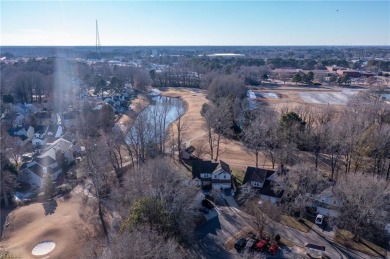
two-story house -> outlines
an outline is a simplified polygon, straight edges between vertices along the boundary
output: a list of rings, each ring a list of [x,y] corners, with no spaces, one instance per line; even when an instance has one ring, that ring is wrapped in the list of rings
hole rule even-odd
[[[211,180],[213,189],[227,189],[231,188],[231,171],[229,165],[224,162],[220,159],[220,163],[216,169],[212,174],[212,178]]]
[[[277,179],[275,171],[258,168],[252,167],[247,167],[247,168],[241,189],[242,193],[248,193],[255,194],[259,195],[260,200],[267,201],[274,203],[278,203],[283,195],[284,191],[280,190],[276,190],[275,186]]]
[[[219,164],[211,161],[194,160],[192,164],[192,174],[196,185],[199,186],[203,187],[207,186],[211,186],[211,184],[212,174]]]
[[[222,161],[219,163],[208,161],[194,160],[192,166],[192,173],[195,184],[202,187],[209,186],[213,189],[224,189],[231,188],[231,171],[229,165]]]
[[[266,180],[267,179],[275,173],[275,171],[258,168],[248,166],[245,175],[242,186],[241,187],[241,191],[245,193],[251,193],[259,191],[260,188],[263,188],[264,184]]]
[[[23,170],[21,172],[19,176],[19,181],[28,183],[34,187],[41,187],[43,180],[44,174],[50,174],[55,181],[58,176],[62,171],[58,166],[58,164],[56,160],[49,156],[41,156],[34,159],[30,162],[22,166]]]

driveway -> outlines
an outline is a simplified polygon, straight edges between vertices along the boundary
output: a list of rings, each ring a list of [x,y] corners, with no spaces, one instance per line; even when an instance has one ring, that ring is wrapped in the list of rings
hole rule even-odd
[[[198,228],[196,232],[198,241],[196,253],[199,255],[199,258],[242,258],[243,255],[238,254],[234,251],[227,252],[224,248],[224,243],[235,234],[247,226],[255,227],[252,223],[251,216],[236,207],[236,202],[231,200],[232,197],[226,195],[225,199],[217,199],[215,209],[219,216],[215,218]],[[374,257],[349,249],[336,243],[330,238],[324,235],[319,230],[313,229],[306,233],[297,230],[278,223],[274,222],[271,227],[284,238],[288,239],[302,247],[308,243],[324,246],[326,247],[326,253],[331,259],[348,258],[366,259]],[[294,251],[287,249],[286,251],[282,251],[283,255],[278,258],[296,258]],[[260,254],[255,258],[261,258]]]

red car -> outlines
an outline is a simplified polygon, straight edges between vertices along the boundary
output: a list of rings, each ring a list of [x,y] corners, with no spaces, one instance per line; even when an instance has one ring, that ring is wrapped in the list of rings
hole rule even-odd
[[[268,243],[266,240],[261,240],[256,246],[256,250],[260,252],[263,252],[266,247],[267,247]]]
[[[271,247],[269,248],[269,252],[271,255],[275,255],[276,254],[279,247],[277,244],[275,244],[271,245]]]

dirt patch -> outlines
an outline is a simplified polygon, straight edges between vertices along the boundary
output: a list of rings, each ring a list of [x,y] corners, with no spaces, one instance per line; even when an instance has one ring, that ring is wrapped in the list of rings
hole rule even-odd
[[[37,258],[32,255],[32,251],[37,244],[49,240],[55,244],[55,249],[49,253],[51,258],[80,258],[83,251],[83,246],[87,240],[98,237],[101,233],[100,223],[95,212],[89,209],[82,219],[79,215],[79,211],[94,205],[96,200],[89,198],[87,202],[83,197],[82,186],[77,186],[71,193],[70,198],[65,200],[61,198],[57,200],[57,207],[53,214],[46,215],[42,203],[36,203],[26,206],[18,208],[9,214],[8,224],[4,231],[3,239],[0,245],[0,250],[6,251],[22,258]]]
[[[345,247],[353,249],[369,255],[375,256],[386,257],[386,249],[385,249],[374,244],[366,240],[362,239],[361,242],[357,242],[353,239],[354,235],[350,232],[345,230],[339,229],[337,229],[335,234],[334,241],[345,246]]]
[[[305,219],[302,219],[302,222],[301,222],[297,219],[290,216],[284,215],[282,215],[281,218],[281,222],[282,224],[298,230],[302,232],[307,233],[311,228],[313,224],[313,223]]]

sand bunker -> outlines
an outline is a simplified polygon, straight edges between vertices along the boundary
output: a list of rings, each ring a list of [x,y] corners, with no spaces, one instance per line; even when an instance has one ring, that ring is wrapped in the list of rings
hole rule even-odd
[[[32,250],[32,254],[36,256],[46,255],[47,254],[51,252],[55,247],[55,243],[51,241],[45,241],[37,244]]]

